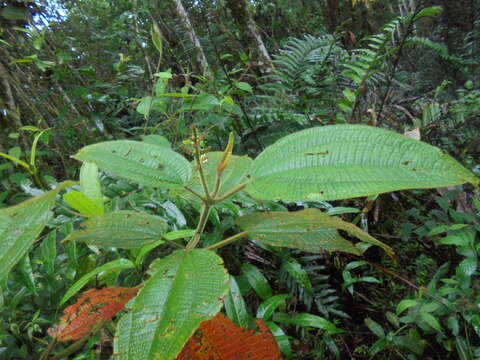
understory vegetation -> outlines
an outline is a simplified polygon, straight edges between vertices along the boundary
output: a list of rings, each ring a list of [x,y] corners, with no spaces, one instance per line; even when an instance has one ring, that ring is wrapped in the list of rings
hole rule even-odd
[[[140,360],[329,359],[480,360],[480,0],[210,0],[75,0],[0,0],[0,359],[125,359]]]

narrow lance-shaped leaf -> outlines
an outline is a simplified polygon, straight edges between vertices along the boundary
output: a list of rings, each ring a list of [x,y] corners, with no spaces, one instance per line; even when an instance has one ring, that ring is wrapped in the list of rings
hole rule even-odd
[[[128,210],[114,212],[99,216],[92,217],[81,224],[80,229],[70,234],[64,241],[76,241],[83,242],[89,245],[93,245],[105,247],[134,248],[138,248],[161,239],[163,234],[167,231],[168,227],[167,223],[164,219],[151,215]]]
[[[224,297],[229,289],[228,276],[221,259],[213,252],[201,249],[188,250],[190,251],[179,250],[164,258],[156,260],[151,267],[152,276],[145,284],[133,303],[133,307],[129,313],[123,316],[118,325],[114,343],[114,352],[117,360],[137,359],[152,360],[170,360],[175,358],[198,327],[200,323],[213,317],[220,311]]]
[[[308,129],[290,135],[281,139],[264,151],[255,159],[250,173],[253,179],[246,189],[252,196],[259,199],[308,200],[332,200],[373,195],[392,191],[408,189],[445,187],[469,182],[478,185],[480,180],[472,173],[439,149],[427,144],[387,130],[363,125],[335,125]]]
[[[106,263],[98,267],[84,275],[71,286],[62,298],[60,302],[60,305],[64,304],[67,301],[85,286],[90,280],[94,278],[98,275],[105,272],[117,272],[135,267],[134,263],[127,259],[121,258]]]
[[[165,147],[158,146],[142,142],[125,140],[96,143],[83,148],[73,158],[82,161],[89,161],[94,163],[100,168],[113,175],[117,176],[149,186],[163,188],[171,188],[178,187],[187,182],[191,176],[191,168],[189,162],[181,155]]]
[[[224,302],[225,306],[225,311],[228,316],[235,324],[239,326],[244,327],[248,326],[249,318],[246,305],[241,292],[235,278],[231,275],[230,282],[230,290]]]
[[[4,278],[15,264],[24,256],[36,238],[41,232],[50,218],[50,211],[55,203],[56,195],[64,188],[72,185],[72,182],[64,182],[55,189],[44,194],[26,201],[18,205],[10,207],[0,210],[0,279]]]
[[[308,209],[295,212],[282,212],[256,213],[245,215],[237,219],[237,223],[242,230],[247,231],[249,237],[270,245],[275,246],[294,248],[315,253],[326,251],[340,251],[359,255],[363,252],[361,249],[345,239],[338,233],[337,229],[343,230],[356,237],[366,243],[376,245],[385,250],[389,255],[393,255],[393,250],[389,247],[354,225],[344,221],[337,217],[332,217],[327,215],[316,209]]]

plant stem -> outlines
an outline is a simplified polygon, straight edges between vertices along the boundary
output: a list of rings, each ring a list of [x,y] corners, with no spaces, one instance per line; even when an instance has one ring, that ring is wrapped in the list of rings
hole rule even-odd
[[[207,246],[207,250],[212,250],[220,248],[229,244],[233,242],[242,237],[246,236],[248,233],[248,231],[244,231],[242,232],[237,234],[223,240],[212,245],[208,247]]]
[[[201,214],[199,222],[196,230],[194,234],[188,243],[186,247],[187,250],[195,248],[198,244],[198,243],[206,225],[211,208],[211,205],[207,202],[202,205]]]
[[[50,360],[59,360],[63,358],[67,357],[71,354],[81,349],[88,340],[90,336],[85,336],[68,347],[64,350],[52,357]]]
[[[53,339],[48,345],[46,349],[43,353],[39,359],[40,360],[47,360],[51,352],[55,346],[57,342],[56,339]]]

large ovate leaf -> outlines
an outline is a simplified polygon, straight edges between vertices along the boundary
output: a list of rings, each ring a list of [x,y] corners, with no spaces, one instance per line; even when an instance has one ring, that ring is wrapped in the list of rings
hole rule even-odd
[[[15,264],[24,256],[34,241],[41,232],[51,216],[50,211],[55,204],[56,196],[59,192],[66,187],[71,186],[73,182],[64,182],[56,188],[44,194],[26,201],[18,205],[6,208],[0,210],[0,280],[4,278]]]
[[[471,182],[478,185],[479,179],[448,155],[433,146],[384,129],[362,125],[333,125],[308,129],[284,137],[265,150],[255,159],[250,172],[253,179],[246,189],[254,198],[268,200],[279,199],[296,201],[301,200],[332,200],[371,195],[405,189],[443,187]]]
[[[143,137],[143,142],[154,145],[165,147],[169,149],[171,149],[171,144],[168,139],[163,136],[159,135],[147,135]]]
[[[166,360],[175,359],[191,336],[202,322],[215,316],[221,309],[224,297],[229,289],[229,277],[223,265],[221,258],[211,251],[200,249],[188,250],[179,250],[164,258],[156,260],[151,266],[152,276],[145,284],[133,303],[131,311],[120,319],[115,337],[114,348],[116,359],[123,360]]]
[[[112,286],[103,288],[99,290],[91,289],[83,293],[76,303],[68,307],[64,311],[64,316],[60,319],[60,323],[48,329],[48,334],[60,342],[73,341],[78,340],[89,334],[96,324],[112,319],[138,291],[138,288],[128,288]]]
[[[282,360],[279,348],[274,337],[262,319],[255,322],[260,332],[256,333],[253,329],[247,330],[237,326],[229,319],[219,312],[213,319],[203,322],[197,332],[190,339],[176,360]]]
[[[252,164],[252,159],[247,156],[239,156],[231,155],[228,166],[223,170],[220,188],[217,196],[221,196],[241,183],[245,178]],[[210,192],[214,191],[217,167],[222,159],[223,153],[221,152],[209,152],[204,157],[205,161],[202,165]],[[196,163],[192,161],[191,165],[193,173],[192,179],[190,181],[187,185],[198,193],[203,194],[203,188],[201,184]],[[186,190],[183,190],[179,195],[186,199],[201,204],[198,198]]]
[[[168,227],[167,222],[163,219],[155,216],[128,210],[122,210],[90,218],[82,223],[79,229],[70,234],[64,241],[76,241],[83,242],[89,245],[93,245],[105,247],[132,248],[138,248],[161,239],[163,234],[167,231]]]
[[[342,230],[358,238],[363,242],[379,246],[391,255],[393,251],[390,247],[377,240],[359,228],[352,224],[344,221],[337,217],[328,216],[317,209],[307,209],[294,212],[278,212],[254,213],[245,215],[237,219],[237,224],[242,230],[247,231],[249,237],[272,246],[295,248],[305,251],[316,253],[324,251],[338,251],[360,255],[362,252],[362,247],[358,247],[340,236],[337,230]]]
[[[165,147],[142,142],[126,140],[102,142],[85,147],[76,154],[74,158],[81,161],[89,161],[94,163],[100,168],[113,175],[121,177],[148,186],[163,188],[172,188],[180,186],[188,181],[191,176],[191,168],[189,162],[181,155]]]

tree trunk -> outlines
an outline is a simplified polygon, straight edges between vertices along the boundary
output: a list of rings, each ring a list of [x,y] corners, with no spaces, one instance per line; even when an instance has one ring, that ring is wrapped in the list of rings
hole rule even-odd
[[[239,26],[242,33],[247,34],[250,39],[253,40],[261,62],[261,68],[267,73],[271,72],[273,67],[272,60],[265,46],[261,35],[245,0],[226,0],[226,3],[235,21]]]
[[[8,108],[10,117],[12,118],[14,125],[13,129],[18,130],[23,126],[21,119],[20,112],[16,104],[12,90],[12,88],[8,80],[8,71],[0,61],[0,77],[2,80],[2,84],[4,88],[5,94],[5,102]]]
[[[176,11],[189,37],[192,42],[195,49],[196,50],[197,60],[201,68],[202,72],[210,73],[210,68],[203,49],[201,45],[200,41],[194,29],[186,11],[181,2],[181,0],[173,0],[175,4]]]

